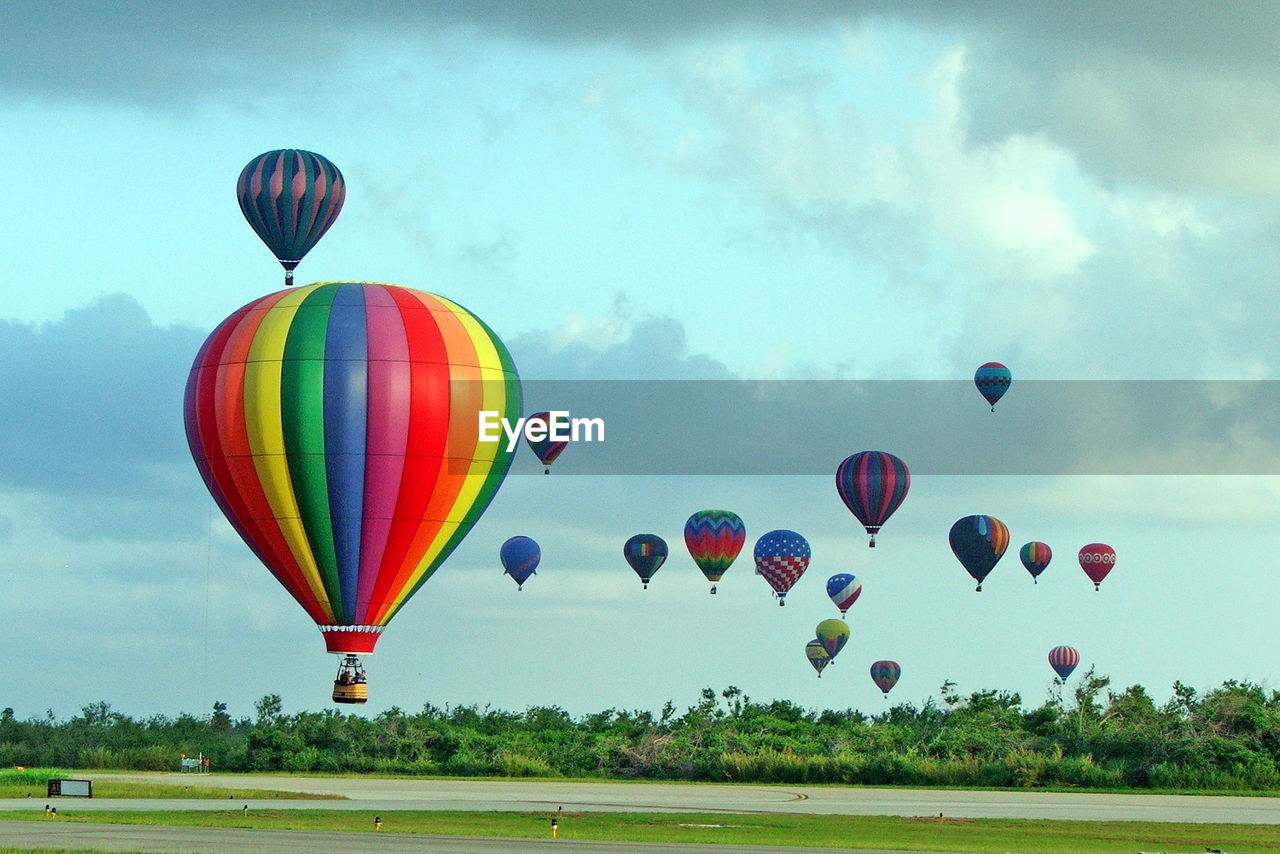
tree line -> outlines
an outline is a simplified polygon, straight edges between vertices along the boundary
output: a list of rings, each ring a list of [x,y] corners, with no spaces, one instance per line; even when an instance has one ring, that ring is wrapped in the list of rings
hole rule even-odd
[[[0,765],[175,771],[181,754],[206,757],[216,771],[342,772],[460,776],[636,778],[742,782],[952,786],[1138,788],[1194,790],[1280,790],[1280,693],[1234,679],[1202,695],[1179,682],[1168,702],[1158,705],[1140,684],[1112,692],[1109,678],[1090,670],[1069,695],[1055,694],[1039,707],[1025,708],[1018,693],[987,689],[962,696],[951,681],[920,707],[906,702],[872,715],[855,709],[810,711],[784,699],[754,701],[738,688],[703,689],[696,703],[679,712],[670,700],[659,713],[610,709],[576,718],[557,706],[537,706],[518,713],[471,705],[437,707],[429,703],[415,714],[394,707],[372,719],[331,709],[285,714],[279,695],[266,695],[255,704],[253,717],[233,718],[222,701],[207,715],[135,719],[114,711],[106,701],[91,704],[67,721],[47,716],[19,721],[11,708],[0,711]]]

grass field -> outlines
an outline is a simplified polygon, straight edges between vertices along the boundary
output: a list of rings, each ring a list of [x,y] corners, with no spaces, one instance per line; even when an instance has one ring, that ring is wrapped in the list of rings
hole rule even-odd
[[[889,817],[728,814],[654,814],[593,812],[561,814],[558,838],[659,843],[718,843],[737,846],[853,847],[956,852],[1023,852],[1029,854],[1133,854],[1137,851],[1203,852],[1207,849],[1264,854],[1280,854],[1280,827],[1265,825],[1191,824],[1125,822],[1040,821],[1003,819],[928,819]],[[108,812],[76,813],[73,806],[62,802],[58,821],[294,830],[374,832],[373,813],[317,810],[289,811],[251,810],[247,817],[239,810],[220,812]],[[550,837],[550,814],[491,812],[397,812],[383,814],[383,832],[522,838]],[[0,814],[3,819],[48,820],[38,811]]]
[[[132,782],[113,779],[110,774],[97,774],[80,771],[70,772],[60,769],[7,769],[0,772],[0,798],[45,798],[47,791],[47,780],[53,778],[78,779],[92,779],[94,798],[157,799],[179,798],[186,799],[268,799],[274,798],[303,799],[343,799],[335,795],[320,795],[262,789],[232,789],[200,785],[196,783],[177,785]]]

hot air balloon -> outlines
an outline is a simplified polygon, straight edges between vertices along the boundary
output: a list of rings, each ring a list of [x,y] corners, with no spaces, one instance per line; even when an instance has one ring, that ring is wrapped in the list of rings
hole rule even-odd
[[[268,151],[252,160],[242,170],[237,183],[237,195],[244,217],[285,269],[285,286],[293,285],[293,270],[333,224],[345,201],[345,182],[338,168],[325,157],[309,151],[294,149]]]
[[[718,591],[715,585],[738,556],[745,542],[746,535],[744,523],[737,514],[726,510],[704,510],[696,512],[688,518],[684,531],[685,543],[693,559],[708,581],[713,583],[709,593],[714,594]]]
[[[995,517],[981,515],[971,515],[954,522],[949,535],[950,545],[954,553],[969,574],[978,582],[976,590],[981,593],[983,581],[1006,550],[1010,540],[1009,529]]]
[[[905,464],[894,455],[881,451],[863,451],[847,457],[837,468],[835,482],[838,493],[848,508],[864,527],[870,536],[869,547],[875,547],[875,534],[905,499],[910,486],[910,474]]]
[[[1100,589],[1100,584],[1114,567],[1116,560],[1116,554],[1113,548],[1103,543],[1092,543],[1081,548],[1078,555],[1079,564],[1083,570],[1093,582],[1096,590]]]
[[[550,431],[551,414],[548,410],[534,414],[528,417],[526,424],[540,423],[548,426],[544,437],[540,439],[532,438],[526,425],[526,442],[535,455],[544,466],[544,474],[549,474],[551,465],[561,454],[569,443],[564,440],[552,440]]]
[[[623,553],[628,563],[642,581],[645,590],[651,578],[665,561],[668,555],[668,544],[661,538],[652,534],[638,534],[625,541]]]
[[[826,587],[828,595],[843,616],[859,597],[862,591],[862,585],[853,574],[840,573],[832,576],[828,579]]]
[[[767,533],[758,539],[753,550],[757,573],[763,576],[776,593],[780,606],[785,605],[785,596],[807,568],[811,554],[809,543],[800,535],[794,531],[779,529]]]
[[[815,635],[830,657],[834,659],[850,638],[850,628],[845,621],[833,618],[823,620],[816,625]]]
[[[368,697],[357,655],[372,653],[385,626],[461,542],[495,495],[512,461],[504,442],[479,442],[478,412],[489,410],[511,419],[520,409],[519,379],[506,347],[480,319],[444,297],[393,285],[336,281],[280,291],[252,301],[219,324],[195,358],[185,391],[185,427],[194,461],[215,500],[245,542],[319,627],[329,652],[345,656],[333,693],[336,702],[360,703]]]
[[[974,382],[979,391],[991,406],[992,412],[996,403],[1008,390],[1011,384],[1011,372],[1006,366],[998,362],[988,362],[978,368],[974,377]]]
[[[889,660],[880,660],[872,664],[870,668],[870,674],[873,681],[886,697],[899,680],[901,673],[901,667],[897,662]]]
[[[518,590],[522,590],[522,585],[534,574],[540,562],[541,552],[537,542],[526,536],[514,536],[503,543],[500,549],[500,559],[504,569],[504,574],[509,574],[518,585]]]
[[[1033,578],[1033,582],[1038,584],[1038,575],[1042,573],[1051,561],[1052,553],[1048,545],[1039,541],[1033,541],[1025,544],[1021,547],[1019,554],[1021,562]]]
[[[1058,646],[1049,651],[1048,660],[1051,666],[1058,676],[1055,682],[1061,684],[1069,677],[1079,663],[1080,655],[1076,649],[1068,646]]]
[[[807,659],[816,671],[820,679],[824,668],[830,663],[831,659],[824,647],[821,641],[815,638],[807,643],[805,650]]]

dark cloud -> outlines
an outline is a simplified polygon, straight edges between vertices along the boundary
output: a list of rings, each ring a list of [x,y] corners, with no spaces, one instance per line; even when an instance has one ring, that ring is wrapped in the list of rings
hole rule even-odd
[[[626,339],[601,347],[578,340],[557,347],[550,332],[534,331],[511,339],[508,344],[523,380],[706,380],[729,379],[734,376],[725,365],[705,354],[688,355],[685,328],[681,321],[668,317],[652,317],[630,325]],[[540,404],[530,401],[536,409]]]
[[[66,314],[62,320],[39,325],[0,321],[0,402],[0,432],[5,449],[0,455],[0,489],[41,495],[51,522],[68,536],[148,537],[161,535],[166,523],[176,524],[199,497],[199,480],[186,446],[182,410],[186,374],[205,334],[189,327],[157,327],[133,298],[117,294]]]

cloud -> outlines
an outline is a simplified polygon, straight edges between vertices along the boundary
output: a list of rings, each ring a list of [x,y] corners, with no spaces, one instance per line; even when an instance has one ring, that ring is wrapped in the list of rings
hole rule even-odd
[[[187,372],[205,334],[188,327],[157,328],[133,298],[117,294],[68,312],[61,321],[37,325],[0,320],[0,363],[7,367],[0,375],[0,426],[7,438],[5,453],[0,454],[0,491],[29,497],[28,509],[68,536],[94,536],[128,539],[148,536],[178,522],[192,504],[191,484],[199,482],[184,441],[182,402]]]

